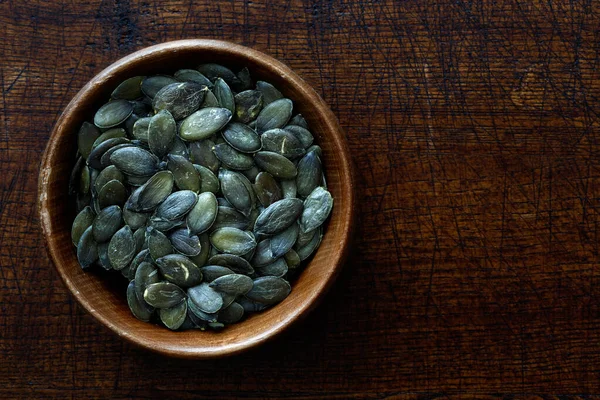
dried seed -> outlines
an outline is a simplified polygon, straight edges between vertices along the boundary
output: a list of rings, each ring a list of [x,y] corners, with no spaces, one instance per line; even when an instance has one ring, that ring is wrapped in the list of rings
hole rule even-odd
[[[169,281],[176,284],[181,287],[189,287],[197,285],[202,281],[202,274],[200,270],[190,259],[183,255],[177,254],[170,254],[156,260],[156,263],[160,270],[162,275]]]
[[[151,177],[139,190],[137,198],[133,204],[133,199],[132,201],[131,208],[135,211],[148,211],[153,209],[163,202],[171,193],[174,181],[173,174],[169,171],[160,171]]]
[[[148,141],[149,127],[152,117],[144,117],[137,120],[133,125],[132,134],[135,139],[140,140],[146,142]]]
[[[220,162],[211,149],[216,145],[211,139],[201,140],[202,141],[191,142],[189,145],[190,157],[192,162],[199,165],[203,166],[211,170],[215,174],[218,170],[220,166]]]
[[[145,290],[148,285],[160,282],[160,277],[158,271],[150,262],[142,261],[138,266],[135,273],[135,290],[139,298],[143,300],[143,295]]]
[[[225,293],[232,294],[236,296],[240,295],[244,295],[252,289],[253,283],[252,279],[245,275],[239,274],[229,274],[217,278],[210,283],[209,286],[217,291]]]
[[[314,232],[316,232],[309,243],[304,246],[295,249],[301,261],[303,261],[310,257],[319,246],[321,242],[322,238],[322,232],[320,227]]]
[[[157,229],[152,227],[148,227],[146,233],[147,241],[147,245],[151,258],[155,261],[158,259],[170,254],[173,253],[173,247],[170,241],[166,235]]]
[[[176,330],[180,328],[183,324],[186,318],[187,314],[187,302],[184,301],[172,307],[168,308],[164,308],[159,310],[159,316],[162,323],[168,328],[172,330]]]
[[[308,152],[299,162],[297,167],[298,173],[296,178],[297,190],[298,195],[304,198],[310,195],[319,184],[322,176],[322,168],[321,161],[316,152]]]
[[[135,280],[132,280],[128,285],[126,293],[127,301],[129,307],[133,315],[138,319],[145,322],[149,322],[154,312],[154,308],[145,302],[145,300],[141,297],[139,297],[135,290]]]
[[[233,114],[235,111],[235,103],[234,96],[228,84],[221,78],[217,78],[214,83],[214,87],[212,90],[219,103],[220,107],[228,109]]]
[[[169,237],[174,249],[180,253],[187,256],[194,256],[198,255],[201,251],[201,245],[198,236],[189,234],[187,229],[179,229],[172,232]]]
[[[201,271],[203,276],[203,280],[207,282],[211,282],[216,279],[220,277],[225,275],[234,274],[234,272],[229,268],[217,265],[209,265],[201,268]]]
[[[179,132],[182,139],[189,141],[195,141],[208,138],[221,129],[229,122],[232,116],[231,111],[225,108],[211,107],[203,108],[195,112],[182,121]]]
[[[253,268],[248,261],[241,257],[235,255],[229,254],[217,254],[209,258],[208,263],[211,265],[217,265],[226,267],[230,269],[235,273],[243,274],[247,275],[251,275],[255,272]]]
[[[91,150],[93,150],[102,143],[110,139],[119,138],[126,138],[126,132],[124,129],[120,128],[115,128],[107,130],[100,135],[94,142]]]
[[[174,77],[178,80],[184,82],[193,82],[210,87],[212,86],[212,82],[205,76],[197,70],[189,69],[182,69],[174,72]]]
[[[77,256],[79,264],[84,269],[88,267],[95,262],[98,258],[98,253],[97,244],[92,233],[92,227],[88,227],[82,234],[77,245]]]
[[[160,231],[165,232],[178,227],[185,225],[185,221],[181,219],[173,220],[166,220],[154,217],[150,217],[149,226]]]
[[[232,88],[237,92],[241,92],[247,90],[251,88],[253,84],[249,69],[246,66],[239,71],[236,75],[238,79],[238,82],[233,82]]]
[[[102,187],[98,193],[98,204],[101,210],[109,206],[114,205],[123,206],[128,198],[127,190],[123,184],[118,180],[115,179],[108,182]]]
[[[250,182],[254,182],[259,173],[261,172],[256,165],[253,165],[253,167],[247,170],[240,171]]]
[[[225,143],[221,143],[223,144],[218,144],[213,147],[213,151],[218,159],[224,164],[227,168],[235,170],[245,170],[251,168],[253,165],[253,161],[252,157],[236,150],[232,147]]]
[[[276,178],[287,179],[295,178],[297,174],[296,166],[287,158],[275,152],[264,151],[260,151],[255,155],[254,160],[259,167],[268,172]]]
[[[142,97],[141,84],[145,77],[143,76],[136,76],[129,78],[119,84],[114,90],[111,95],[112,99],[117,99],[134,100]]]
[[[106,270],[110,270],[113,269],[113,268],[108,257],[108,249],[109,243],[107,242],[103,242],[105,243],[101,243],[97,244],[98,256],[98,260],[101,267]]]
[[[116,232],[110,240],[108,250],[108,258],[112,267],[116,270],[120,270],[126,267],[131,262],[135,255],[135,244],[132,230],[126,225]]]
[[[193,191],[187,190],[180,190],[169,195],[157,208],[153,218],[163,220],[176,220],[185,216],[197,202],[197,195]]]
[[[212,230],[214,230],[225,227],[231,227],[243,230],[248,230],[250,224],[248,219],[242,214],[236,210],[232,207],[223,206],[219,206],[216,218],[212,226]]]
[[[291,288],[288,282],[281,278],[266,276],[265,277],[261,277],[254,280],[254,284],[252,290],[246,294],[246,297],[251,300],[267,305],[273,305],[283,300],[289,295]]]
[[[221,309],[218,315],[218,321],[224,324],[232,324],[237,322],[241,320],[244,314],[244,308],[239,304],[235,302],[225,308]]]
[[[331,212],[333,205],[333,199],[330,193],[322,187],[318,187],[313,190],[304,202],[304,209],[299,221],[301,230],[304,232],[308,232],[313,230],[322,225],[328,217]]]
[[[78,133],[78,149],[80,154],[86,159],[88,158],[90,153],[92,149],[93,144],[96,140],[101,134],[98,128],[92,124],[86,121],[82,125]]]
[[[280,183],[282,191],[283,198],[296,198],[297,196],[297,191],[296,180],[294,179],[282,179],[284,180],[280,180]]]
[[[187,216],[186,221],[188,228],[190,234],[198,234],[206,232],[213,224],[217,218],[218,210],[218,205],[216,197],[212,192],[204,192],[199,195],[197,203]]]
[[[157,75],[155,76],[151,76],[144,79],[141,84],[141,91],[147,96],[152,100],[158,92],[164,87],[170,84],[177,83],[177,80],[172,77],[163,75]]]
[[[222,197],[217,197],[217,200],[219,207],[223,207],[234,208],[233,205],[224,198]]]
[[[297,239],[299,230],[298,224],[292,223],[288,228],[284,230],[270,238],[270,247],[273,257],[278,258],[282,256],[288,252],[294,245]]]
[[[173,115],[167,110],[161,110],[151,118],[148,128],[148,144],[152,153],[161,158],[168,154],[172,147],[177,133],[177,126]]]
[[[96,216],[95,212],[87,205],[82,211],[78,213],[72,225],[71,234],[72,242],[76,247],[82,235],[93,223]]]
[[[188,296],[192,303],[196,306],[203,312],[211,314],[216,313],[220,310],[223,304],[223,300],[220,294],[209,286],[207,283],[201,283],[200,285],[193,287],[188,290]]]
[[[252,189],[250,182],[242,174],[232,171],[225,171],[220,177],[221,187],[222,193],[229,203],[247,217],[249,215],[254,205]]]
[[[303,204],[301,200],[297,199],[284,199],[274,203],[265,209],[258,217],[255,224],[254,231],[263,234],[274,234],[282,231],[294,223],[303,210]]]
[[[311,145],[311,146],[307,148],[307,153],[312,152],[313,152],[321,159],[323,156],[322,152],[322,148],[318,145]]]
[[[259,312],[264,310],[269,307],[268,306],[264,304],[255,302],[250,300],[246,297],[242,296],[238,298],[237,303],[241,305],[244,310],[245,313]]]
[[[280,91],[275,88],[274,86],[267,82],[261,81],[257,81],[256,86],[256,90],[260,91],[263,97],[263,105],[267,105],[275,101],[284,98]]]
[[[121,137],[109,139],[101,143],[97,147],[93,148],[87,160],[87,164],[91,167],[97,169],[102,169],[103,167],[101,160],[102,156],[109,150],[113,147],[130,142],[128,139]]]
[[[189,296],[186,302],[188,308],[192,313],[194,315],[199,319],[204,322],[214,322],[218,319],[218,314],[216,313],[207,313],[203,311],[192,301],[190,297]]]
[[[123,174],[113,165],[110,165],[102,170],[99,174],[94,183],[94,189],[96,193],[99,193],[100,189],[107,183],[112,180],[117,180],[123,183],[125,179]]]
[[[102,106],[96,113],[94,117],[94,124],[101,129],[111,128],[124,122],[133,112],[133,108],[130,102],[126,100],[114,100]]]
[[[146,244],[146,236],[145,238],[146,231],[145,227],[139,227],[134,231],[133,235],[135,246],[135,254],[137,254],[143,249]]]
[[[208,234],[203,234],[199,236],[201,251],[198,255],[194,256],[190,256],[190,259],[199,267],[204,266],[208,259],[211,248],[209,239]]]
[[[308,148],[312,145],[314,138],[308,129],[304,128],[300,126],[292,125],[286,125],[285,130],[290,132],[295,135],[297,139],[301,142],[304,148]]]
[[[272,175],[266,172],[262,172],[257,175],[255,180],[255,184],[253,186],[257,198],[264,207],[268,207],[275,202],[281,200],[282,196],[281,189]]]
[[[308,124],[304,118],[301,114],[297,114],[290,120],[289,124],[291,125],[295,125],[300,126],[306,129],[309,129]]]
[[[151,153],[139,147],[126,147],[114,151],[110,157],[111,162],[121,171],[127,175],[144,176],[153,175],[158,168],[158,158]]]
[[[288,267],[288,269],[292,270],[297,268],[300,265],[301,261],[299,256],[295,250],[291,249],[284,255],[284,258]]]
[[[124,143],[112,147],[105,152],[101,157],[100,159],[100,163],[102,168],[105,168],[112,165],[112,163],[110,159],[110,157],[116,150],[128,147],[130,147],[135,146],[131,143]]]
[[[214,194],[218,193],[220,189],[220,184],[218,179],[216,175],[209,169],[203,166],[198,164],[194,164],[194,167],[199,174],[201,183],[200,192],[202,193],[207,192],[211,192]]]
[[[228,68],[222,65],[214,63],[206,63],[198,66],[198,71],[204,75],[213,82],[218,78],[223,78],[229,85],[239,80],[235,74]]]
[[[265,132],[261,135],[262,150],[267,151],[275,152],[289,158],[293,158],[301,156],[306,152],[301,142],[297,139],[295,135],[283,129],[272,129]]]
[[[257,90],[246,90],[235,95],[234,99],[235,103],[235,119],[240,122],[247,123],[255,119],[256,119],[262,108],[263,104],[263,97],[261,92]]]
[[[107,241],[115,234],[122,225],[122,216],[121,207],[114,205],[105,208],[100,211],[96,217],[92,225],[94,239],[99,243]]]
[[[234,228],[226,227],[224,228],[220,228],[212,232],[209,237],[211,243],[217,250],[234,255],[243,255],[253,250],[256,245],[255,237],[249,232]]]
[[[191,162],[184,157],[172,154],[167,155],[167,167],[173,174],[174,179],[177,186],[180,190],[190,190],[194,192],[199,192],[201,185],[199,173],[196,170]]]
[[[288,266],[286,262],[283,258],[278,258],[277,260],[270,264],[257,268],[257,273],[262,276],[270,276],[279,277],[279,278],[283,277],[287,274],[288,270]]]
[[[201,106],[201,108],[212,107],[219,107],[219,103],[213,92],[209,89],[206,93],[204,100]]]
[[[199,108],[204,98],[206,91],[208,90],[206,86],[193,82],[178,82],[166,86],[156,93],[152,103],[155,112],[162,110],[168,110],[177,121],[187,117]]]
[[[158,309],[172,307],[185,300],[185,292],[178,286],[169,282],[158,282],[147,286],[144,292],[144,300],[150,305]]]
[[[230,122],[222,132],[223,137],[228,144],[236,150],[245,153],[252,153],[261,149],[261,139],[255,131],[244,124],[236,122]]]
[[[254,267],[259,268],[272,263],[276,260],[272,253],[269,239],[266,239],[259,242],[256,247],[255,252],[252,259],[252,263]]]
[[[291,100],[283,98],[267,104],[260,112],[256,120],[257,131],[261,133],[276,128],[281,128],[285,126],[291,117],[293,105]]]

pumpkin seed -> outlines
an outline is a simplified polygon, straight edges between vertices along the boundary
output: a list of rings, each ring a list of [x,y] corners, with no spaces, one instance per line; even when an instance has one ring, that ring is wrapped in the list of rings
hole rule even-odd
[[[307,129],[309,128],[308,124],[302,115],[303,114],[297,114],[290,120],[289,124],[299,126],[304,128]]]
[[[156,263],[162,274],[167,280],[181,287],[189,287],[197,285],[202,281],[202,274],[200,270],[190,259],[183,255],[177,254],[170,254],[156,260]]]
[[[85,161],[83,157],[79,156],[76,161],[69,178],[69,182],[68,191],[70,195],[76,195],[74,194],[80,195],[79,190],[80,179],[82,170],[85,164]],[[86,204],[85,203],[84,208]]]
[[[97,194],[103,186],[107,183],[112,180],[117,180],[123,183],[124,181],[124,176],[114,165],[110,165],[102,170],[99,174],[94,183],[94,189]]]
[[[190,234],[198,234],[206,232],[213,224],[217,218],[218,210],[218,205],[216,197],[212,192],[204,192],[198,196],[198,200],[196,204],[189,213],[186,218],[186,221],[188,228]]]
[[[229,85],[239,80],[235,74],[228,68],[222,65],[214,63],[206,63],[198,66],[198,71],[204,75],[213,82],[218,78],[223,78]]]
[[[203,312],[211,314],[217,313],[221,308],[223,304],[223,300],[220,294],[212,288],[206,283],[201,283],[200,285],[192,287],[188,290],[188,294],[190,301]]]
[[[82,234],[77,245],[77,256],[80,266],[84,269],[88,267],[95,262],[98,258],[98,253],[97,244],[92,233],[93,226],[89,226]]]
[[[173,247],[170,241],[166,235],[157,229],[152,227],[148,227],[146,232],[147,242],[147,246],[151,257],[154,261],[167,255],[173,253]]]
[[[208,234],[203,234],[199,236],[201,250],[199,254],[195,256],[190,256],[190,259],[199,267],[204,266],[208,259],[211,248],[209,239]]]
[[[212,82],[205,76],[196,70],[190,69],[182,69],[174,72],[174,77],[178,80],[184,82],[193,82],[210,87],[212,86]]]
[[[282,231],[294,223],[303,210],[303,204],[301,200],[297,199],[283,199],[274,203],[265,209],[258,217],[255,224],[254,231],[258,233],[269,234],[274,234]]]
[[[128,175],[143,176],[153,175],[158,168],[158,158],[151,153],[139,147],[126,147],[114,151],[110,157],[111,162],[122,172]]]
[[[114,205],[105,208],[100,211],[92,224],[93,234],[95,241],[99,243],[107,241],[117,232],[122,225],[122,216],[121,207]]]
[[[285,179],[290,179],[296,177],[297,172],[296,166],[287,158],[275,152],[263,151],[259,151],[254,158],[255,163],[256,162],[257,166],[268,172],[276,178]]]
[[[150,305],[159,309],[172,307],[184,301],[185,295],[184,291],[178,286],[169,282],[159,282],[157,283],[149,284],[144,291],[144,300]]]
[[[101,209],[103,209],[109,206],[114,205],[123,206],[128,198],[127,190],[123,184],[118,180],[115,179],[108,182],[102,187],[98,193],[98,204]]]
[[[168,328],[172,330],[176,330],[180,328],[183,324],[186,318],[187,314],[187,302],[184,301],[177,305],[169,308],[164,308],[159,310],[159,316],[162,323]]]
[[[235,103],[235,119],[240,122],[247,123],[255,119],[256,119],[262,108],[263,104],[263,97],[261,92],[257,90],[246,90],[235,95],[234,99]]]
[[[163,202],[171,193],[174,181],[173,174],[169,171],[160,171],[154,175],[140,188],[137,199],[134,204],[131,205],[134,211],[148,211],[153,209]]]
[[[227,307],[222,309],[218,314],[218,321],[224,324],[232,324],[237,322],[241,320],[244,314],[244,308],[239,304],[234,302]]]
[[[152,105],[156,113],[162,110],[168,111],[172,115],[174,119],[179,120],[186,118],[199,108],[204,98],[206,91],[208,90],[206,86],[193,82],[177,82],[165,86],[154,96]]]
[[[112,99],[117,99],[134,100],[142,97],[141,84],[145,77],[143,76],[136,76],[129,78],[119,84],[114,90],[111,95]]]
[[[199,174],[201,183],[200,190],[201,193],[207,192],[211,192],[214,194],[218,193],[220,189],[220,184],[218,179],[214,173],[209,169],[203,166],[198,164],[194,164],[194,167]]]
[[[101,167],[104,168],[112,165],[112,163],[110,159],[110,157],[116,150],[127,147],[131,147],[134,145],[131,143],[124,143],[112,147],[109,149],[101,156],[100,161]]]
[[[221,78],[217,78],[214,83],[214,87],[212,90],[215,96],[218,101],[220,107],[228,109],[233,114],[235,111],[235,103],[234,96],[228,84]]]
[[[311,231],[322,225],[328,217],[331,212],[333,205],[333,199],[330,193],[322,187],[316,187],[304,201],[304,209],[299,221],[301,230],[305,232]]]
[[[250,300],[246,297],[242,296],[238,298],[237,303],[241,305],[245,313],[258,312],[265,310],[269,306],[264,304],[255,302]]]
[[[277,260],[270,264],[257,268],[257,273],[262,276],[272,276],[282,278],[287,274],[288,270],[288,266],[286,262],[283,258],[278,258]]]
[[[93,223],[96,216],[95,212],[87,205],[83,210],[79,212],[74,221],[72,225],[71,234],[71,240],[76,247],[82,235]]]
[[[107,242],[103,242],[105,243],[99,243],[97,244],[98,256],[98,260],[101,267],[106,270],[110,270],[113,269],[113,268],[108,257],[108,249],[109,243]]]
[[[206,93],[204,100],[201,106],[201,108],[212,107],[219,107],[219,103],[213,92],[209,89]],[[212,87],[212,82],[211,85]]]
[[[301,142],[292,133],[282,129],[272,129],[263,133],[261,136],[262,149],[265,151],[275,152],[289,158],[301,156],[306,152]]]
[[[145,322],[149,322],[154,312],[154,308],[145,302],[145,300],[139,296],[136,292],[135,287],[135,280],[132,280],[128,285],[126,293],[127,301],[129,307],[133,315],[138,319]]]
[[[94,117],[94,124],[101,129],[105,129],[114,127],[124,122],[133,112],[133,108],[130,102],[126,100],[114,100],[102,106],[96,113]]]
[[[273,305],[283,300],[289,295],[291,288],[288,282],[281,278],[269,276],[261,277],[254,280],[254,284],[252,290],[246,294],[246,297],[251,300],[257,302],[267,305]]]
[[[102,143],[110,139],[119,138],[126,138],[126,132],[124,129],[120,128],[115,128],[104,131],[96,140],[95,140],[92,146],[92,150],[94,149]]]
[[[236,150],[232,147],[225,143],[221,143],[223,144],[218,144],[213,147],[213,151],[218,159],[224,164],[227,168],[235,170],[245,170],[251,168],[253,165],[253,161],[252,157]]]
[[[267,265],[272,263],[277,260],[273,255],[271,248],[269,239],[266,239],[259,242],[256,247],[255,252],[251,261],[255,268],[259,268]]]
[[[134,279],[136,274],[139,267],[143,262],[147,262],[151,263],[152,259],[150,255],[149,250],[146,248],[137,253],[134,257],[129,267],[122,270],[121,272],[129,270],[130,279]]]
[[[152,117],[144,117],[137,120],[133,125],[132,134],[135,139],[140,140],[146,142],[148,141],[149,127]]]
[[[317,234],[318,230],[313,230],[308,232],[304,232],[300,229],[298,233],[298,237],[294,246],[295,249],[301,248],[313,240],[313,235]]]
[[[315,234],[309,243],[302,247],[299,247],[295,249],[301,261],[308,259],[315,251],[319,246],[321,242],[322,238],[322,233],[321,228],[318,228]]]
[[[211,244],[219,251],[239,256],[247,253],[254,249],[256,242],[254,236],[249,232],[235,228],[225,227],[224,228],[220,228],[212,232],[209,237]]]
[[[206,107],[195,112],[182,121],[179,132],[182,139],[189,141],[195,141],[208,138],[221,129],[229,122],[232,116],[231,111],[225,108],[211,107]]]
[[[181,190],[190,190],[197,193],[200,189],[200,176],[190,161],[180,155],[169,154],[167,157],[167,167],[172,173],[177,187]]]
[[[133,234],[134,241],[135,245],[135,254],[137,254],[143,249],[146,244],[146,231],[145,227],[140,227],[135,230]]]
[[[245,260],[241,257],[231,254],[216,254],[208,259],[208,263],[211,265],[218,265],[228,268],[237,274],[251,275],[254,273],[254,269],[247,260]]]
[[[252,168],[246,170],[240,171],[249,181],[254,182],[256,178],[261,171],[255,166],[257,165],[253,165]]]
[[[209,139],[193,142],[189,144],[190,157],[192,162],[199,165],[203,166],[211,170],[213,174],[217,172],[220,166],[220,162],[213,152],[212,149],[215,145],[213,141]]]
[[[304,148],[308,148],[312,145],[314,138],[308,129],[304,128],[300,126],[292,125],[286,125],[285,130],[290,132],[295,135],[297,139],[301,142]]]
[[[289,269],[293,270],[294,269],[298,268],[301,262],[300,258],[296,251],[292,249],[290,249],[284,256],[284,258]]]
[[[252,279],[245,275],[239,274],[229,274],[217,278],[210,283],[209,286],[214,289],[220,292],[231,294],[236,296],[240,295],[244,295],[250,291],[253,285]]]
[[[148,128],[148,144],[152,153],[156,155],[158,158],[162,158],[167,155],[173,146],[177,131],[177,126],[173,115],[167,110],[160,110],[151,119]]]
[[[260,91],[263,97],[263,103],[265,106],[275,101],[284,98],[280,91],[275,88],[274,86],[267,82],[261,81],[257,81],[256,86],[256,90]]]
[[[225,198],[221,197],[217,197],[217,202],[219,206],[220,207],[224,207],[233,208],[233,205],[226,200]]]
[[[153,218],[163,220],[176,220],[185,216],[195,205],[198,197],[193,191],[187,190],[181,190],[171,194],[159,205],[154,214]]]
[[[247,67],[243,67],[236,75],[239,81],[232,82],[233,86],[232,87],[236,92],[240,92],[251,88],[253,83],[251,77],[250,72]]]
[[[96,140],[101,134],[100,130],[96,126],[86,121],[82,123],[82,124],[78,133],[78,147],[79,153],[83,156],[84,160],[88,158],[91,151],[93,145]]]
[[[130,143],[128,139],[121,137],[117,137],[119,138],[114,138],[104,141],[96,147],[92,149],[87,160],[87,164],[91,167],[99,170],[103,168],[101,161],[102,156],[111,148],[121,144]]]
[[[319,145],[311,145],[311,146],[307,148],[307,153],[312,152],[314,152],[319,158],[320,160],[323,156],[322,149]]]
[[[261,133],[276,128],[281,128],[285,126],[291,117],[293,105],[291,100],[284,98],[282,98],[267,104],[261,111],[256,120],[256,125],[257,131]]]
[[[186,302],[188,307],[188,308],[193,314],[194,315],[202,321],[205,322],[214,322],[218,319],[218,314],[216,313],[207,313],[203,311],[192,301],[190,297],[189,296]]]
[[[201,251],[201,245],[198,236],[189,234],[187,229],[179,229],[172,232],[169,237],[174,249],[180,253],[187,256],[193,256],[198,255]]]
[[[165,232],[175,228],[183,226],[186,223],[182,219],[172,220],[166,220],[162,219],[152,216],[149,221],[149,226],[160,231]]]
[[[310,195],[313,191],[320,183],[322,175],[322,170],[321,161],[316,152],[310,151],[299,162],[297,167],[298,173],[296,178],[297,190],[298,195],[305,198]]]
[[[252,153],[261,149],[261,139],[255,131],[243,123],[235,122],[230,122],[222,132],[223,137],[228,144],[236,150],[245,153]]]
[[[270,238],[270,247],[273,257],[278,258],[282,256],[288,252],[292,248],[296,241],[298,236],[299,229],[297,224],[293,223],[286,229],[277,234]]]
[[[282,194],[278,184],[271,174],[266,172],[262,172],[257,175],[255,180],[255,184],[253,185],[256,196],[260,202],[265,208],[277,201],[282,200]]]
[[[139,298],[143,300],[143,295],[145,290],[148,285],[160,282],[160,277],[158,271],[150,262],[142,261],[138,266],[135,273],[135,290]]]
[[[117,231],[110,240],[108,250],[108,258],[112,267],[116,270],[120,270],[126,267],[131,262],[135,255],[135,244],[132,229],[126,225]]]
[[[296,180],[294,179],[282,179],[281,181],[280,179],[280,184],[282,191],[283,198],[296,198],[297,196],[297,191]]]
[[[212,230],[214,230],[225,227],[231,227],[243,230],[249,229],[249,220],[242,214],[233,208],[225,206],[219,206],[216,218],[212,226]]]
[[[203,276],[203,280],[207,282],[211,282],[220,277],[225,275],[234,274],[232,270],[226,267],[217,265],[210,265],[200,268]]]
[[[144,79],[141,84],[141,91],[147,96],[152,100],[158,92],[164,87],[170,84],[177,83],[177,80],[172,77],[163,75],[157,75],[155,76],[151,76]]]
[[[252,188],[246,177],[239,173],[231,171],[226,171],[220,176],[221,188],[224,196],[231,205],[241,212],[243,215],[248,216],[252,210],[254,202],[253,203]]]

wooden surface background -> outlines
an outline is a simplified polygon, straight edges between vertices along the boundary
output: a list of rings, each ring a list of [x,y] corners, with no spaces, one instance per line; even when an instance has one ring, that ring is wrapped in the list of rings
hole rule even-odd
[[[167,396],[185,398],[214,397],[277,398],[446,398],[458,395],[489,399],[564,399],[563,395],[599,394],[600,370],[600,273],[598,269],[600,225],[600,71],[600,3],[591,1],[369,1],[365,0],[211,1],[90,1],[0,0],[0,341],[0,398],[117,398]],[[288,64],[316,88],[333,109],[346,132],[359,177],[360,222],[353,255],[331,293],[310,317],[275,341],[249,353],[224,360],[197,362],[167,359],[130,346],[99,325],[74,302],[59,279],[44,250],[35,209],[39,161],[54,122],[67,102],[92,76],[118,58],[147,45],[175,39],[200,37],[230,40],[265,52]]]

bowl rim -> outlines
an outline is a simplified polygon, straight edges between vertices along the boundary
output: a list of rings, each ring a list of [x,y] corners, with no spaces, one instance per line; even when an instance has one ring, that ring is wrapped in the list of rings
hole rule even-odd
[[[334,282],[348,256],[355,225],[355,208],[356,204],[355,173],[345,136],[336,117],[328,106],[315,90],[288,66],[263,52],[241,45],[227,41],[207,39],[187,39],[166,42],[143,48],[117,60],[92,77],[78,92],[63,109],[52,130],[41,160],[38,183],[38,198],[37,211],[47,253],[63,282],[80,305],[99,322],[132,344],[165,355],[182,358],[205,359],[234,355],[250,349],[273,338],[307,315],[322,299]],[[225,344],[219,347],[193,347],[159,346],[155,343],[130,334],[103,315],[95,312],[93,307],[81,294],[68,274],[60,264],[58,254],[62,251],[56,242],[50,239],[55,229],[48,208],[49,203],[48,194],[53,156],[58,150],[58,141],[65,124],[79,104],[94,87],[100,87],[112,77],[126,71],[129,63],[141,59],[182,51],[196,51],[215,52],[248,59],[271,73],[277,73],[301,92],[311,105],[318,109],[318,114],[323,116],[323,123],[331,134],[331,139],[342,152],[337,155],[339,166],[346,178],[340,181],[340,190],[348,205],[339,219],[344,226],[343,233],[336,243],[340,251],[330,260],[331,264],[330,273],[312,290],[306,294],[307,298],[294,312],[279,320],[272,326],[267,327],[246,340]]]

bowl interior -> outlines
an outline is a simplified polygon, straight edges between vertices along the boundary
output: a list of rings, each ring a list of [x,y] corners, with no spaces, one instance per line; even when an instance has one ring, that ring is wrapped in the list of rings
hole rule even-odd
[[[73,99],[66,108],[54,128],[41,165],[39,191],[39,214],[49,253],[62,279],[85,309],[116,333],[141,346],[175,356],[202,358],[236,353],[264,341],[280,331],[309,310],[332,282],[346,256],[351,232],[354,201],[352,172],[344,137],[335,117],[319,96],[306,83],[283,64],[257,51],[225,42],[204,40],[188,40],[162,44],[139,51],[114,63],[91,80]],[[273,84],[287,97],[293,100],[295,111],[303,114],[323,152],[323,159],[328,187],[336,202],[320,248],[293,285],[292,293],[281,303],[264,312],[256,314],[217,333],[197,331],[172,332],[164,328],[139,321],[132,316],[125,301],[125,279],[112,274],[82,271],[77,262],[75,250],[70,241],[70,228],[75,212],[68,195],[68,177],[75,160],[76,134],[82,122],[93,118],[94,111],[107,101],[113,89],[123,80],[131,76],[162,73],[172,73],[179,68],[193,68],[205,62],[218,62],[238,70],[247,65],[254,80],[264,80]],[[119,279],[117,284],[109,278]]]

